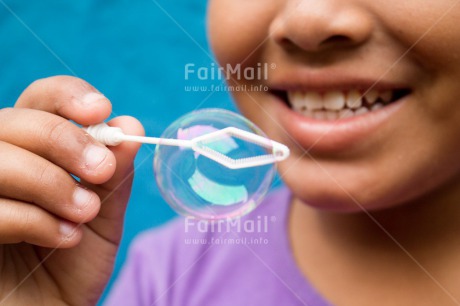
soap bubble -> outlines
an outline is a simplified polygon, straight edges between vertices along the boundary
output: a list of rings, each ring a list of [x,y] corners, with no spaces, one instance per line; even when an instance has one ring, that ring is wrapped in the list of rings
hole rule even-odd
[[[154,160],[154,167],[157,184],[164,198],[176,212],[186,216],[192,216],[197,218],[214,220],[239,217],[252,211],[263,199],[269,189],[275,173],[275,168],[273,164],[240,169],[230,169],[188,148],[162,145],[157,145]],[[264,133],[252,123],[243,117],[230,111],[215,109],[205,109],[190,113],[178,119],[165,130],[161,137],[188,140],[229,127],[235,127],[265,137]],[[210,148],[233,159],[245,158],[267,154],[267,150],[259,145],[227,135],[215,139],[205,144]]]

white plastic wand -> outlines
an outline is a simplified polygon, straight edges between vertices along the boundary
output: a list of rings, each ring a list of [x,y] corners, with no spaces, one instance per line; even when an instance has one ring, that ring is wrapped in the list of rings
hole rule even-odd
[[[121,128],[111,127],[104,123],[102,123],[84,128],[89,134],[104,145],[115,146],[125,141],[159,145],[176,146],[185,148],[189,148],[231,169],[237,169],[260,166],[285,160],[289,155],[290,151],[285,145],[250,132],[233,127],[226,128],[190,139],[190,140],[166,138],[146,137],[127,135],[124,134]],[[236,159],[231,158],[207,146],[207,144],[223,136],[234,137],[259,145],[267,150],[267,154],[252,157]]]

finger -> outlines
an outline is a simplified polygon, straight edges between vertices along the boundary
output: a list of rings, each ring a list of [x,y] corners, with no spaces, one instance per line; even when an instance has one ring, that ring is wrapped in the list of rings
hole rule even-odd
[[[98,195],[78,184],[66,171],[50,162],[30,152],[7,143],[0,142],[0,152],[2,152],[2,159],[0,162],[0,196],[4,198],[9,198],[25,202],[34,203],[44,209],[64,219],[79,223],[80,222],[86,222],[94,218],[98,213],[100,206],[100,201]]]
[[[80,128],[63,118],[46,112],[29,109],[5,109],[0,111],[0,141],[7,142],[41,156],[71,173],[92,183],[102,183],[108,180],[114,173],[116,160],[111,151],[95,140]]]
[[[42,209],[36,206],[30,204],[12,200],[0,198],[0,244],[4,244],[24,242],[44,247],[59,248],[67,248],[75,246],[81,239],[82,233],[81,229],[74,224],[66,221],[61,220]]]
[[[56,76],[38,80],[34,82],[26,88],[17,101],[15,107],[22,108],[31,108],[41,110],[55,114],[74,121],[82,125],[90,125],[100,123],[109,117],[111,112],[111,105],[110,101],[87,82],[79,78],[68,76]]]
[[[116,159],[117,163],[116,171],[110,180],[99,186],[87,185],[97,192],[101,200],[101,208],[97,217],[88,224],[91,228],[106,239],[117,244],[119,243],[121,237],[125,210],[130,194],[134,172],[133,161],[141,144],[130,142],[125,142],[115,147],[110,147]],[[108,123],[111,126],[116,126],[121,128],[126,134],[144,136],[144,130],[140,122],[132,117],[123,116],[115,118]]]

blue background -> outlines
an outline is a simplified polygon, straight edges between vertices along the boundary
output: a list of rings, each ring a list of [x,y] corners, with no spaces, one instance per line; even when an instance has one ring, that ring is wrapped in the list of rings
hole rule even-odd
[[[99,1],[78,1],[46,0],[38,1],[0,0],[0,107],[12,106],[19,95],[31,82],[39,78],[62,74],[79,76],[92,84],[108,97],[113,103],[113,115],[130,115],[139,119],[143,124],[148,135],[159,136],[166,127],[178,117],[197,108],[216,107],[234,109],[227,94],[223,92],[185,92],[184,85],[202,85],[206,82],[196,79],[184,80],[184,66],[188,63],[209,67],[212,61],[206,40],[205,21],[206,1],[185,0]],[[161,197],[154,179],[152,165],[152,147],[143,146],[136,159],[137,169],[132,196],[128,207],[124,235],[115,270],[115,278],[126,256],[128,244],[138,232],[160,225],[175,215]],[[220,81],[208,81],[216,85],[220,85]]]

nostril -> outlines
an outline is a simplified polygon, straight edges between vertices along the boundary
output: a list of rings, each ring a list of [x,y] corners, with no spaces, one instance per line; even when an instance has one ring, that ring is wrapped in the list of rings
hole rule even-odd
[[[279,45],[287,50],[289,50],[297,48],[296,44],[290,39],[288,38],[282,38],[278,40],[278,43]]]
[[[300,50],[312,53],[333,50],[347,49],[361,46],[371,38],[374,31],[374,19],[372,14],[356,5],[346,4],[345,0],[343,5],[332,5],[330,1],[312,1],[311,6],[307,6],[302,9],[294,10],[291,14],[281,13],[272,21],[269,32],[273,41],[286,50]]]
[[[321,42],[321,45],[341,44],[344,45],[342,44],[352,43],[352,41],[348,36],[344,35],[333,35]]]
[[[332,35],[321,41],[316,43],[312,40],[301,39],[304,41],[301,43],[296,43],[296,40],[288,37],[285,37],[278,39],[278,44],[287,51],[292,51],[300,49],[311,51],[323,51],[330,48],[345,48],[354,44],[353,39],[345,35]]]

